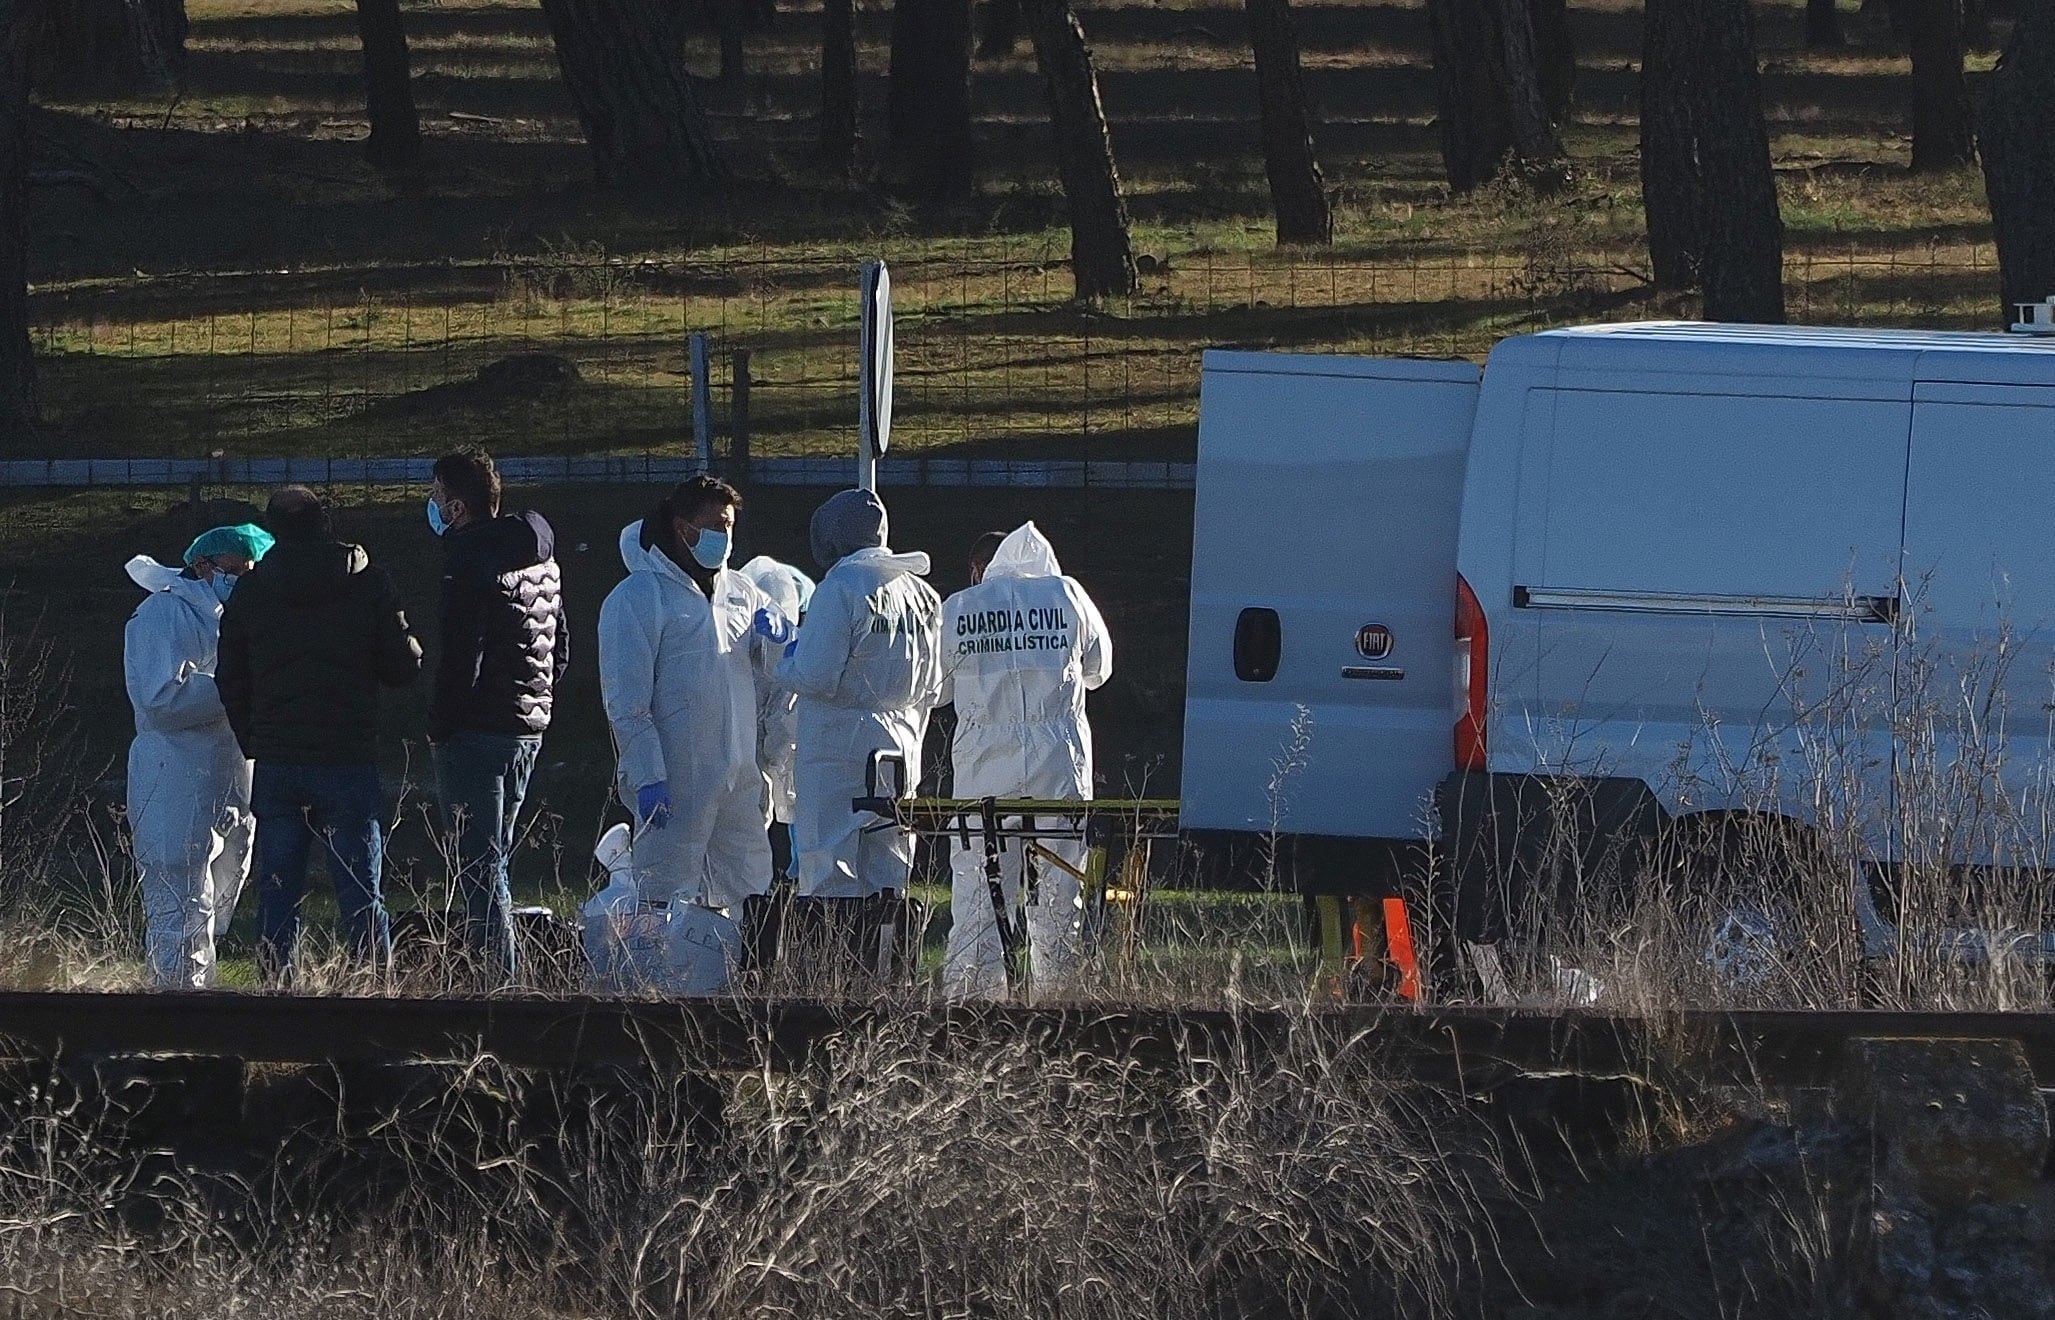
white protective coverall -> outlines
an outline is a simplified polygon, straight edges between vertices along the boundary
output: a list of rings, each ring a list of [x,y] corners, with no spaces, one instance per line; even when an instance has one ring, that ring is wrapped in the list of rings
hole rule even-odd
[[[926,553],[897,554],[881,546],[858,549],[838,559],[817,585],[794,651],[777,666],[777,681],[798,693],[796,812],[793,827],[800,895],[809,897],[860,898],[884,890],[904,890],[909,880],[914,841],[902,829],[864,829],[879,824],[876,816],[855,813],[851,803],[866,792],[866,772],[873,752],[884,750],[903,756],[908,796],[920,776],[922,739],[941,683],[939,640],[940,597],[922,578],[931,568]]]
[[[761,739],[760,764],[769,783],[772,819],[788,826],[794,818],[798,694],[774,680],[763,687],[759,718]],[[802,571],[767,556],[756,556],[738,571],[750,579],[786,619],[799,623],[816,586]]]
[[[950,597],[943,609],[944,683],[940,704],[954,703],[957,719],[952,751],[955,796],[1087,801],[1093,797],[1093,752],[1084,694],[1103,685],[1112,672],[1113,646],[1102,616],[1082,585],[1063,574],[1050,543],[1030,521],[1003,539],[979,583]],[[953,995],[997,995],[1006,992],[1003,952],[986,880],[982,831],[972,830],[968,849],[958,844],[952,856],[952,927],[945,956],[944,987]],[[1036,893],[1025,912],[1034,988],[1042,992],[1063,989],[1076,974],[1082,891],[1077,877],[1044,859],[1036,864]],[[1026,861],[1019,841],[1009,841],[1002,850],[1003,882],[1010,912],[1016,903]],[[1087,849],[1083,841],[1051,839],[1041,845],[1081,871]]]
[[[602,698],[615,742],[620,799],[635,813],[638,789],[659,782],[667,784],[672,814],[663,829],[638,825],[632,848],[635,879],[641,901],[682,900],[725,910],[767,889],[771,872],[764,781],[757,762],[759,687],[768,679],[763,641],[751,630],[753,616],[767,601],[748,579],[728,568],[714,574],[712,599],[660,547],[642,548],[640,520],[623,530],[619,548],[630,575],[608,594],[597,624]]]
[[[125,683],[135,714],[136,733],[128,757],[127,808],[145,908],[146,960],[152,984],[165,989],[201,989],[213,983],[216,939],[226,933],[250,866],[254,831],[250,802],[252,768],[232,733],[214,682],[221,606],[210,585],[141,555],[126,564],[129,577],[150,593],[128,621],[124,641]]]

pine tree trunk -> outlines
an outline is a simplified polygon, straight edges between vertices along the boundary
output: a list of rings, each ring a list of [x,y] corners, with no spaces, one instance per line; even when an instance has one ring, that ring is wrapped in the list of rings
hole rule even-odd
[[[822,53],[822,105],[820,127],[820,151],[831,167],[846,171],[854,169],[858,127],[857,64],[853,0],[823,0]]]
[[[1989,50],[1993,44],[1992,9],[1987,0],[1963,0],[1961,21],[1962,25],[1962,41],[1966,50]]]
[[[979,10],[979,42],[976,54],[981,59],[998,59],[1010,55],[1021,38],[1023,22],[1021,7],[1022,0],[985,0]]]
[[[710,8],[719,43],[720,57],[719,83],[730,91],[739,89],[746,76],[746,50],[745,37],[751,21],[745,0],[711,0]]]
[[[181,62],[188,27],[183,0],[50,0],[23,13],[23,39],[30,79],[42,90],[63,94],[119,94],[162,89],[171,83]]]
[[[1864,20],[1871,22],[1886,21],[1890,47],[1902,51],[1908,41],[1911,28],[1910,0],[1862,0],[1859,12]]]
[[[1496,30],[1478,0],[1427,0],[1437,87],[1437,123],[1445,171],[1450,187],[1457,193],[1467,192],[1495,177],[1514,146],[1509,113],[1499,86]]]
[[[404,166],[419,159],[421,139],[418,116],[410,85],[410,61],[398,0],[357,0],[357,13],[365,73],[366,101],[370,130],[365,153],[380,166]]]
[[[1911,167],[1914,172],[1940,172],[1960,167],[1973,159],[1970,103],[1965,82],[1960,0],[1912,0],[1910,41],[1912,60],[1911,86],[1913,135]]]
[[[1437,121],[1446,173],[1452,190],[1463,193],[1497,176],[1509,158],[1538,183],[1560,182],[1563,148],[1553,126],[1535,35],[1534,0],[1427,0],[1437,85]]]
[[[971,0],[895,0],[891,33],[888,119],[898,172],[925,205],[953,206],[969,201],[975,192],[971,83],[972,17]]]
[[[1499,0],[1497,17],[1502,51],[1501,74],[1516,150],[1524,167],[1530,170],[1563,160],[1564,151],[1547,109],[1532,20],[1532,0]]]
[[[1814,49],[1839,49],[1845,44],[1845,36],[1836,0],[1807,0],[1805,40],[1806,47]]]
[[[1646,12],[1640,93],[1639,158],[1646,231],[1654,282],[1659,289],[1679,291],[1696,287],[1705,244],[1703,181],[1696,167],[1697,126],[1691,121],[1692,106],[1684,88],[1668,85],[1692,61],[1690,24],[1675,19],[1674,0],[1669,8],[1651,2]]]
[[[895,149],[903,149],[922,135],[928,106],[928,88],[922,76],[927,54],[928,35],[934,25],[936,0],[894,0],[890,30],[887,120],[889,140]]]
[[[975,143],[972,90],[973,17],[972,0],[933,0],[931,14],[933,22],[927,42],[929,137],[922,175],[926,202],[944,208],[966,205],[975,198]]]
[[[28,335],[26,185],[29,150],[29,97],[23,54],[27,37],[24,0],[0,0],[0,441],[20,442],[30,437],[37,423],[35,360]]]
[[[557,51],[559,65],[595,161],[596,174],[603,184],[665,190],[704,185],[723,178],[724,172],[684,67],[682,42],[670,7],[661,0],[542,0]]]
[[[1086,34],[1066,0],[1023,0],[1023,7],[1049,103],[1054,147],[1071,220],[1073,273],[1076,296],[1081,299],[1132,293],[1138,283],[1127,212]]]
[[[1574,99],[1577,70],[1575,50],[1568,22],[1567,0],[1533,0],[1531,11],[1535,45],[1547,115],[1550,123],[1559,126],[1565,122]]]
[[[1642,183],[1652,259],[1658,284],[1672,289],[1696,284],[1702,291],[1708,320],[1771,322],[1783,321],[1781,228],[1747,0],[1647,0],[1641,92]]]
[[[1276,220],[1276,239],[1280,245],[1325,245],[1333,240],[1333,220],[1312,137],[1311,116],[1301,74],[1298,45],[1288,0],[1245,0],[1260,95],[1266,169]]]
[[[2038,301],[2055,294],[2055,154],[2048,147],[2055,139],[2055,98],[2046,93],[2055,83],[2055,5],[2043,2],[2024,4],[1996,68],[1985,84],[1978,119],[1978,142],[1999,260],[2002,324],[2011,324],[2015,303]]]

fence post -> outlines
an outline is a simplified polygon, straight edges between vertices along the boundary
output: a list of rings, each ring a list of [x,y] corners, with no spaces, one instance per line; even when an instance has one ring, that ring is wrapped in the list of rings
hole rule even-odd
[[[708,337],[704,332],[693,332],[688,338],[692,409],[692,427],[695,459],[702,471],[712,471],[710,359]]]
[[[731,407],[730,464],[733,478],[746,483],[749,479],[750,459],[750,428],[751,354],[749,349],[735,349],[732,354],[731,383]]]

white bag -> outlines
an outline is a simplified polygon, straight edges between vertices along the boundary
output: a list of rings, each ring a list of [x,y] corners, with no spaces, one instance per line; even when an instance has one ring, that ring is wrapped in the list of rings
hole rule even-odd
[[[726,990],[742,952],[741,925],[721,911],[693,904],[679,904],[671,910],[665,945],[665,990],[675,995],[696,996],[719,994]]]
[[[604,834],[595,849],[595,857],[609,873],[607,886],[581,906],[581,937],[590,967],[590,981],[594,986],[628,990],[643,980],[633,973],[636,961],[631,952],[631,942],[648,942],[647,933],[640,941],[633,940],[640,899],[633,875],[629,827],[618,823]]]
[[[581,908],[582,936],[594,987],[698,996],[725,992],[743,948],[740,925],[722,912],[692,904],[642,904],[634,878],[629,826],[619,823],[602,835],[594,856],[609,871],[609,883]]]

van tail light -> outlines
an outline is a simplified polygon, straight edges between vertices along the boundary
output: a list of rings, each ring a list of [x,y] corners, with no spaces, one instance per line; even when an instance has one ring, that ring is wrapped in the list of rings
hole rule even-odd
[[[1487,763],[1488,624],[1476,596],[1467,581],[1458,576],[1456,597],[1453,701],[1455,721],[1453,731],[1454,765],[1460,771],[1484,771]]]

